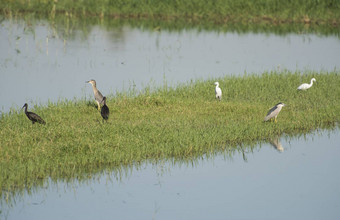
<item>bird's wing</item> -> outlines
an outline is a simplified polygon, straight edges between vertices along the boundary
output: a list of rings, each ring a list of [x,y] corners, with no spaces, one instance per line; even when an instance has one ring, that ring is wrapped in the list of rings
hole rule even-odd
[[[303,84],[301,84],[298,88],[298,90],[304,89],[309,85],[305,83]]]
[[[30,119],[42,124],[45,124],[45,122],[40,116],[35,113],[31,112],[28,112],[28,116],[29,114]]]
[[[277,106],[275,106],[269,110],[264,120],[266,121],[273,117],[273,113],[277,108]]]
[[[216,88],[215,90],[215,94],[219,96],[222,95],[222,92],[220,88]]]
[[[97,92],[96,99],[98,102],[102,104],[103,102],[103,96],[99,90]]]

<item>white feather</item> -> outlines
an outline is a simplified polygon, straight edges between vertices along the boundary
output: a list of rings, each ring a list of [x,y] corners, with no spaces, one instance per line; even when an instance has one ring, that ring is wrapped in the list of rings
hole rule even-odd
[[[297,89],[300,90],[306,90],[310,88],[311,87],[312,87],[314,80],[316,83],[316,79],[314,78],[312,78],[310,84],[306,83],[301,84]]]
[[[216,99],[217,99],[221,100],[222,96],[222,91],[220,87],[219,89],[219,83],[217,82],[213,83],[216,85],[215,90]]]

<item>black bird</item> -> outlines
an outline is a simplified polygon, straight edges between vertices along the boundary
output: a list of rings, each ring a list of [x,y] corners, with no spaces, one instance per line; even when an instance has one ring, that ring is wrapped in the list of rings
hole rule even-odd
[[[104,120],[108,120],[109,116],[109,109],[107,105],[106,104],[106,96],[105,98],[104,96],[102,101],[104,104],[101,109],[101,116],[102,116]]]
[[[22,108],[25,108],[25,113],[28,118],[28,119],[32,121],[32,125],[33,124],[36,122],[40,123],[41,124],[46,124],[46,122],[38,115],[32,112],[28,112],[27,109],[28,105],[26,102]]]

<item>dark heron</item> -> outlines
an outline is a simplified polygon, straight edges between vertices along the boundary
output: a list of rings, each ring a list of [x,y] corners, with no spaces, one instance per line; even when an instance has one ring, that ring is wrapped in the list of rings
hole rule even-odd
[[[275,124],[277,121],[276,119],[283,106],[285,106],[285,104],[280,102],[281,103],[276,104],[274,107],[269,110],[265,118],[264,119],[265,122],[273,118],[274,118]]]
[[[106,104],[106,97],[103,97],[103,100],[102,100],[104,104],[102,107],[101,111],[101,115],[103,118],[103,120],[108,120],[109,116],[109,109],[107,105]]]
[[[93,91],[95,98],[96,101],[98,106],[98,110],[100,110],[100,104],[103,104],[103,96],[99,90],[97,89],[96,85],[96,81],[92,79],[93,80],[87,81],[86,82],[86,83],[90,83],[92,85]]]
[[[22,108],[25,108],[25,113],[28,118],[28,119],[32,121],[32,125],[33,124],[36,122],[40,123],[41,124],[46,124],[46,122],[38,115],[36,113],[30,112],[27,111],[28,104],[26,102]]]

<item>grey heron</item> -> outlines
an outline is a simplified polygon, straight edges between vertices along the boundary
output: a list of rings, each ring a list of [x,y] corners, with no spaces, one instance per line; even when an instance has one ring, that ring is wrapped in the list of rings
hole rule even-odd
[[[96,85],[96,81],[92,79],[93,80],[86,81],[86,83],[90,83],[92,86],[93,91],[95,99],[95,102],[96,100],[98,106],[98,110],[100,110],[101,106],[100,108],[100,104],[103,104],[103,96],[99,90],[97,89]]]

